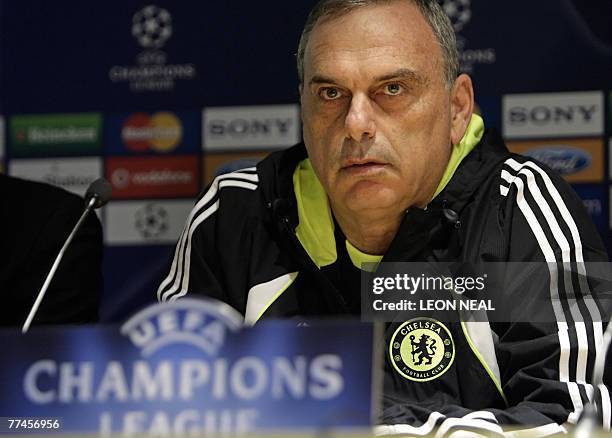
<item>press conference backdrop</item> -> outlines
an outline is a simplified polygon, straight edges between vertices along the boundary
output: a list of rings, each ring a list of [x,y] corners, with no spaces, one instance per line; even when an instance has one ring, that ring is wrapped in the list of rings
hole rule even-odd
[[[24,0],[0,2],[0,167],[9,174],[49,182],[81,194],[90,182],[103,175],[113,184],[115,199],[100,213],[105,231],[105,287],[102,316],[105,321],[118,321],[152,300],[195,196],[217,173],[255,162],[269,152],[296,143],[301,135],[294,55],[302,25],[315,0],[226,1],[222,2],[122,1],[100,2]],[[604,1],[555,0],[499,2],[483,0],[440,0],[457,31],[463,70],[473,75],[477,101],[487,126],[500,130],[512,150],[535,157],[561,172],[575,188],[611,250],[610,201],[612,197],[610,155],[612,147],[612,53],[612,3]]]

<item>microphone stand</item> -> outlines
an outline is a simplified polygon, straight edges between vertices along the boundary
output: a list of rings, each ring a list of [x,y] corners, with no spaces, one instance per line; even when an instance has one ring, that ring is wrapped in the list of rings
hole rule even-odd
[[[33,319],[42,301],[60,263],[68,247],[79,229],[89,213],[93,209],[98,197],[94,195],[88,201],[85,209],[58,254],[34,303],[22,328],[22,333],[26,333],[29,329]]]

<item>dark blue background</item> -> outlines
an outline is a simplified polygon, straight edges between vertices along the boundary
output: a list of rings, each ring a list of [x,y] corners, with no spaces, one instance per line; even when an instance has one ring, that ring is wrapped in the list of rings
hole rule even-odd
[[[135,12],[151,2],[57,0],[0,1],[0,111],[4,114],[100,111],[106,117],[114,112],[200,110],[212,106],[293,103],[298,102],[295,54],[302,25],[315,0],[292,0],[199,2],[155,1],[155,5],[168,9],[172,16],[173,34],[163,48],[169,64],[194,63],[197,69],[197,80],[178,82],[173,92],[132,93],[126,83],[114,84],[107,77],[112,65],[135,65],[137,54],[143,51],[131,34],[131,20]],[[612,29],[608,22],[612,14],[612,2],[602,0],[590,2],[566,0],[518,0],[510,2],[471,0],[472,18],[458,34],[468,49],[495,48],[496,56],[494,64],[476,64],[472,73],[478,101],[481,105],[487,126],[500,127],[501,95],[510,93],[555,92],[582,90],[604,90],[607,97],[612,85]],[[167,246],[108,248],[105,255],[105,299],[102,311],[104,320],[116,320],[154,298],[154,290],[165,272],[171,248]],[[597,221],[605,241],[610,246],[608,202],[609,182],[607,177],[598,190],[587,190],[602,197],[603,214]],[[607,123],[606,152],[610,127]],[[114,150],[107,145],[105,155]]]

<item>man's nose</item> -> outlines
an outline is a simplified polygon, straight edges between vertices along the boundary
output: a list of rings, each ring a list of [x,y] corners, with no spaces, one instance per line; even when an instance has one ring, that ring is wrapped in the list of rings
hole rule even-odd
[[[351,137],[354,141],[359,142],[368,139],[374,138],[376,131],[376,126],[374,118],[374,109],[368,96],[356,94],[352,97],[351,102],[345,121],[345,126],[347,130],[347,136]]]

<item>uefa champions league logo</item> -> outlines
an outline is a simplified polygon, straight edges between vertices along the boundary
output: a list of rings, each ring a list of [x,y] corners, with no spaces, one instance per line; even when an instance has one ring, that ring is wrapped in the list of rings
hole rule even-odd
[[[123,324],[120,330],[123,335],[128,337],[135,347],[139,349],[143,357],[149,357],[164,348],[176,344],[185,344],[190,345],[210,356],[216,356],[224,344],[228,333],[239,331],[243,325],[243,317],[235,310],[228,305],[219,301],[184,298],[170,303],[160,303],[148,307],[136,314]]]
[[[122,65],[113,65],[109,70],[108,75],[111,82],[117,84],[127,84],[132,93],[150,92],[168,92],[173,90],[178,82],[192,81],[197,77],[196,65],[188,60],[179,62],[169,62],[169,54],[162,49],[173,33],[172,15],[166,9],[153,5],[148,5],[134,13],[131,22],[131,34],[143,49],[136,57],[136,64]]]
[[[438,0],[447,15],[450,19],[456,33],[457,32],[461,31],[466,24],[470,21],[471,15],[470,0]]]
[[[141,46],[147,49],[156,49],[161,48],[172,35],[172,18],[170,14],[166,9],[160,8],[154,5],[148,5],[134,14],[132,22],[132,34]]]
[[[476,65],[490,65],[496,63],[496,49],[493,47],[479,48],[475,48],[468,44],[468,39],[460,33],[472,19],[471,0],[437,0],[450,20],[456,34],[456,39],[461,71],[465,73],[472,73]]]

